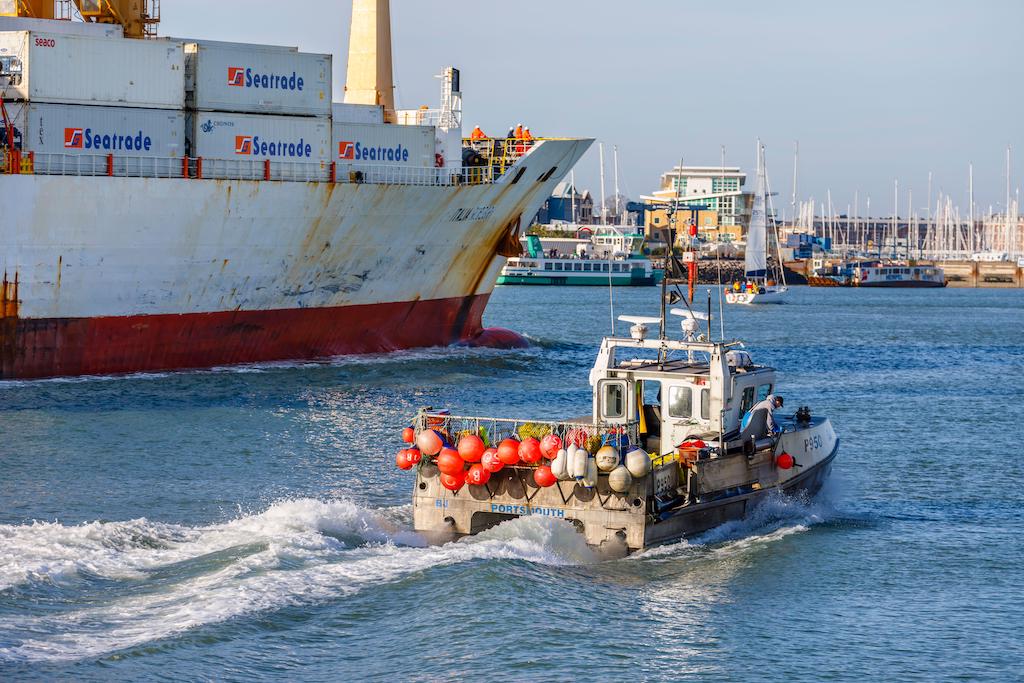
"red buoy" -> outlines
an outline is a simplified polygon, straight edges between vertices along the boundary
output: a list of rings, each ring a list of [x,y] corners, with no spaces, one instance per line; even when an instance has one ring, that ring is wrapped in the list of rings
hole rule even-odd
[[[557,435],[549,434],[544,436],[540,443],[540,447],[543,457],[552,460],[556,457],[557,453],[563,446],[561,439]]]
[[[477,486],[483,486],[488,482],[491,476],[491,472],[485,469],[483,465],[479,463],[471,465],[465,477],[467,483]]]
[[[492,473],[498,472],[503,468],[504,464],[498,457],[496,448],[488,448],[483,454],[481,458],[481,464],[483,468]]]
[[[518,451],[519,458],[523,463],[534,464],[540,461],[542,457],[539,441],[533,437],[529,437],[521,442]]]
[[[448,448],[443,448],[437,457],[437,467],[443,473],[454,475],[463,472],[465,463],[456,450]]]
[[[406,449],[406,453],[408,461],[414,465],[419,463],[422,458],[422,454],[418,449],[414,448]]]
[[[444,446],[441,436],[435,430],[424,430],[416,437],[416,444],[421,452],[425,455],[430,456],[438,454]]]
[[[440,480],[443,487],[454,492],[460,490],[465,483],[465,477],[464,473],[460,471],[458,475],[454,475],[443,473],[440,476]]]
[[[413,463],[409,460],[406,448],[398,451],[396,458],[396,464],[399,469],[404,470],[408,470],[413,467]]]
[[[536,468],[533,474],[535,483],[540,487],[549,487],[554,485],[557,480],[550,467],[546,465],[541,465]]]
[[[519,461],[519,452],[520,442],[511,438],[509,438],[502,441],[499,445],[497,451],[497,456],[502,463],[506,465],[516,465]]]
[[[403,429],[402,438],[403,442],[411,444],[415,442],[415,430],[411,427],[407,427]]]
[[[785,451],[776,458],[776,464],[780,469],[787,470],[791,469],[795,463],[795,459]]]
[[[701,449],[706,447],[706,443],[702,440],[701,439],[697,439],[697,440],[693,442],[693,447],[696,448]]]
[[[465,435],[458,441],[458,451],[463,460],[470,463],[475,463],[479,462],[485,449],[485,445],[480,437],[475,435]]]

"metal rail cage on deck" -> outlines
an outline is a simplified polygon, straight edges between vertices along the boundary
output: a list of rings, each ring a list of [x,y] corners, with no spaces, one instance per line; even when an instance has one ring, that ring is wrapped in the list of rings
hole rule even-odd
[[[463,434],[475,434],[481,437],[486,445],[495,447],[506,438],[521,440],[531,437],[540,439],[549,434],[557,435],[565,443],[570,443],[585,448],[592,453],[607,442],[621,448],[628,444],[636,446],[639,442],[639,424],[635,421],[619,425],[597,424],[590,422],[528,420],[484,417],[456,416],[440,412],[425,411],[418,413],[415,422],[416,435],[426,429],[433,429],[440,433],[445,441],[455,447]]]

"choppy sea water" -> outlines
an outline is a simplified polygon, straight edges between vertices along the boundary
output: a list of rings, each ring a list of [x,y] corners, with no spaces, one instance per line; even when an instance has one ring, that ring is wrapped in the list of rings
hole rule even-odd
[[[587,373],[601,335],[610,330],[608,292],[602,289],[498,288],[485,322],[524,331],[536,344],[527,350],[432,349],[333,361],[108,378],[0,383],[0,680],[45,680],[499,680],[1020,680],[1024,673],[1024,494],[1024,292],[1017,290],[881,291],[795,288],[787,305],[727,310],[727,334],[744,337],[755,360],[777,366],[787,408],[804,404],[831,417],[842,442],[831,481],[815,500],[771,499],[751,519],[621,560],[600,561],[565,522],[538,518],[515,520],[469,540],[431,548],[411,530],[411,476],[392,465],[400,430],[420,406],[447,407],[459,413],[549,417],[584,414],[590,406]],[[616,290],[615,313],[654,314],[654,290]]]

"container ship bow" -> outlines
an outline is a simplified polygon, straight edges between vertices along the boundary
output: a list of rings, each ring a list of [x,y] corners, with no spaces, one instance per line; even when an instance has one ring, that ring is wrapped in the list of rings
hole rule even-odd
[[[345,103],[331,104],[332,57],[284,47],[151,37],[157,3],[124,1],[115,23],[81,3],[84,22],[61,21],[37,7],[34,19],[0,16],[0,88],[3,104],[0,236],[0,379],[167,370],[378,352],[480,339],[484,308],[506,257],[518,251],[518,232],[591,144],[587,139],[462,139],[460,72],[445,69],[439,109],[395,111],[392,98],[389,12],[387,0],[354,0]],[[31,3],[14,3],[16,16]]]

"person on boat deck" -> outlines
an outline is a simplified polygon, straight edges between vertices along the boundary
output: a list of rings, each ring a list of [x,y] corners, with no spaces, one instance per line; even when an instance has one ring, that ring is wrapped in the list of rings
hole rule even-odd
[[[766,425],[769,433],[774,435],[781,431],[774,419],[774,409],[783,407],[784,402],[783,397],[770,394],[765,399],[754,404],[747,413],[752,416],[757,410],[766,409]]]
[[[471,133],[470,139],[473,141],[479,141],[484,140],[488,137],[486,135],[479,126],[475,126]]]

